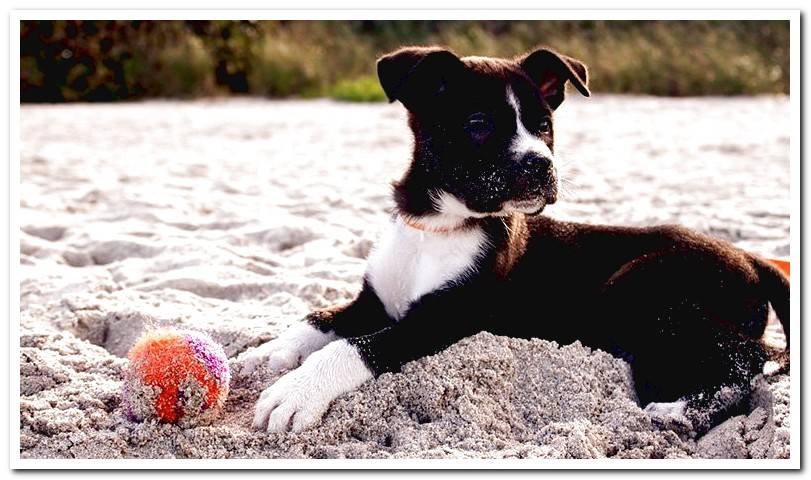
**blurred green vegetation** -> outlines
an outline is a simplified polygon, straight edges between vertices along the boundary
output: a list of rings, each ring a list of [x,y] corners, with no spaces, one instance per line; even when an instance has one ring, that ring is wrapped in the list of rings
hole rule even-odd
[[[369,75],[346,80],[341,80],[329,91],[328,95],[333,98],[340,100],[362,102],[367,102],[382,101],[386,100],[385,94],[379,84],[376,76]]]
[[[300,96],[326,96],[349,101],[377,101],[385,98],[375,78],[375,58],[402,45],[443,44],[462,55],[515,56],[542,44],[584,61],[589,66],[593,91],[674,96],[789,93],[789,25],[787,21],[22,21],[21,26],[21,101],[26,102],[107,101],[156,97],[185,98],[233,94],[247,94],[277,97]]]

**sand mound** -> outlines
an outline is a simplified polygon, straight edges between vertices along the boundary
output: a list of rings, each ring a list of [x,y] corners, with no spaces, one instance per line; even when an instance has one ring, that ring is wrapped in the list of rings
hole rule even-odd
[[[337,399],[318,426],[300,434],[267,434],[250,429],[251,408],[263,386],[274,379],[261,369],[249,378],[236,378],[224,415],[212,426],[185,428],[151,422],[137,423],[126,420],[120,402],[121,376],[127,362],[72,336],[57,333],[27,334],[22,336],[22,383],[25,387],[21,411],[21,443],[24,457],[255,458],[305,457],[314,458],[449,458],[676,458],[692,456],[734,458],[784,457],[788,455],[788,378],[757,378],[751,415],[732,418],[696,442],[669,430],[659,430],[636,404],[628,366],[605,353],[574,344],[562,347],[544,340],[521,340],[481,333],[464,340],[437,355],[407,364],[400,374],[386,374]],[[241,366],[233,360],[235,372]]]

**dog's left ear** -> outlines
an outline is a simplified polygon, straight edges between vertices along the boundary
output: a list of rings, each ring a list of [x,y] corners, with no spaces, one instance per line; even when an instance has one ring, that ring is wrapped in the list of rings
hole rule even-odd
[[[439,47],[406,47],[384,56],[378,60],[377,65],[378,76],[382,87],[390,102],[398,100],[411,111],[418,110],[433,102],[449,88],[449,84],[454,82],[464,70],[464,66],[459,58],[449,50]]]
[[[542,95],[552,109],[556,109],[562,102],[564,98],[566,81],[570,81],[583,96],[591,96],[588,87],[588,72],[586,66],[581,62],[573,58],[559,54],[547,48],[540,48],[518,59],[519,64],[525,72],[538,86]]]

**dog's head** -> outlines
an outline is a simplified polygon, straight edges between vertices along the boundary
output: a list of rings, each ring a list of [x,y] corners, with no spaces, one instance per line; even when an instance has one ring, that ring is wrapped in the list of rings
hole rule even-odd
[[[589,96],[586,67],[579,61],[542,48],[515,59],[476,57],[459,57],[447,49],[435,47],[407,47],[382,57],[377,64],[379,80],[390,101],[399,100],[409,111],[409,123],[414,135],[413,161],[403,178],[394,184],[396,201],[401,212],[417,216],[441,213],[459,217],[478,217],[507,214],[516,211],[533,214],[556,201],[558,187],[554,159],[553,111],[563,102],[566,81],[570,81],[581,94]]]

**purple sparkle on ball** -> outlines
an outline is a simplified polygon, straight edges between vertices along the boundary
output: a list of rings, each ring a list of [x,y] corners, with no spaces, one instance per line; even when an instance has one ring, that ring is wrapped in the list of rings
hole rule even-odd
[[[219,381],[229,382],[229,370],[223,359],[226,358],[222,348],[206,335],[198,332],[184,332],[184,336],[192,349],[196,357],[201,361],[208,371]]]

